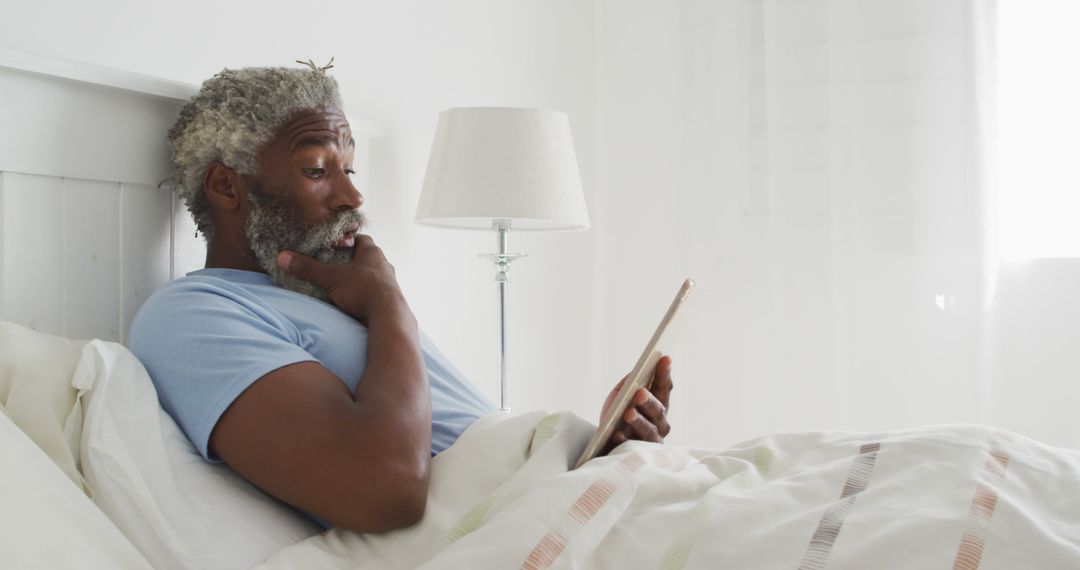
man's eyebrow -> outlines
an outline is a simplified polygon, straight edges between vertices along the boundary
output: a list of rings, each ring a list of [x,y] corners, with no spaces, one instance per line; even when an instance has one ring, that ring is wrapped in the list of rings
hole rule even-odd
[[[306,136],[294,142],[292,146],[292,152],[308,146],[328,146],[337,145],[339,139],[332,135],[326,134],[321,135],[312,135]],[[355,139],[350,137],[347,146],[351,147],[355,147]]]

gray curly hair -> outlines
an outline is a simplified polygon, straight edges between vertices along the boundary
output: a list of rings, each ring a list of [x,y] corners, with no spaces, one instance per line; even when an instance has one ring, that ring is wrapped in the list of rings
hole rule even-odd
[[[208,200],[202,190],[205,174],[212,162],[218,161],[245,175],[258,174],[257,155],[288,120],[299,112],[327,108],[343,110],[336,80],[325,73],[332,65],[319,68],[309,61],[306,68],[288,68],[282,67],[225,69],[203,83],[200,90],[181,111],[179,118],[166,137],[172,148],[171,174],[166,181],[184,201],[198,228],[209,243],[213,238],[213,228]]]

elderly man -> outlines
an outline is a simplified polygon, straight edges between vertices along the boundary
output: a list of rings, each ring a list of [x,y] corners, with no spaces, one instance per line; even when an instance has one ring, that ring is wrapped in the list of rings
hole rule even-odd
[[[260,68],[226,70],[205,82],[169,133],[175,186],[208,243],[206,266],[160,289],[143,305],[132,326],[129,346],[150,372],[163,405],[207,461],[222,461],[269,494],[302,510],[327,527],[338,526],[361,532],[379,532],[416,523],[425,510],[431,457],[449,447],[473,421],[494,409],[421,332],[396,280],[394,270],[371,238],[364,234],[363,198],[352,181],[355,146],[334,79],[313,65],[310,69]],[[625,427],[614,434],[611,447],[629,438],[660,441],[670,429],[665,418],[671,384],[669,359],[657,366],[653,391],[640,390],[624,415]]]

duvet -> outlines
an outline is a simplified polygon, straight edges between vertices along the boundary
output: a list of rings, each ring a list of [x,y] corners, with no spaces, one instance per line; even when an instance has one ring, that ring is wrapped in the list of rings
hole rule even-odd
[[[280,550],[265,561],[259,568],[655,568],[665,570],[700,568],[910,568],[999,569],[1080,567],[1080,452],[1054,448],[1006,431],[964,424],[879,433],[818,432],[771,435],[717,451],[630,442],[574,471],[567,470],[595,427],[572,415],[535,413],[516,416],[493,414],[474,424],[453,447],[434,459],[428,509],[418,526],[382,535],[363,535],[335,529]]]

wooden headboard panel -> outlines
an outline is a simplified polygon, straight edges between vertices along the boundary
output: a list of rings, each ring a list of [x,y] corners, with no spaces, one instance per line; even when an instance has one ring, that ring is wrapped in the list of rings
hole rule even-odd
[[[164,139],[182,104],[196,91],[193,86],[88,66],[73,65],[0,52],[0,318],[71,338],[96,338],[124,342],[131,319],[150,293],[176,276],[202,266],[205,248],[180,202],[167,190],[156,187],[167,173],[167,145]]]

